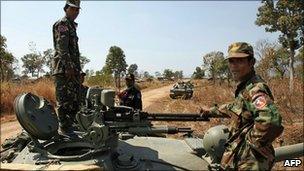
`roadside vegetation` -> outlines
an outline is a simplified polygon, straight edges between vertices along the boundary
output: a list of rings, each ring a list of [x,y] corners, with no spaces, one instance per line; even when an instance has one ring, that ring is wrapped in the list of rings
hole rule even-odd
[[[44,78],[33,81],[25,80],[16,82],[8,81],[1,82],[1,88],[0,90],[1,94],[0,109],[1,121],[10,120],[14,118],[14,110],[13,108],[14,100],[19,94],[26,93],[30,92],[36,95],[41,96],[45,98],[54,106],[56,101],[55,96],[55,90],[54,83],[53,79],[49,78]],[[148,81],[142,81],[137,83],[138,87],[143,91],[144,91],[172,84],[174,81],[160,81],[153,79]],[[103,83],[95,84],[89,84],[87,81],[83,84],[90,86],[99,86],[104,88],[108,88],[115,89],[114,85],[108,84],[101,84]],[[125,86],[122,83],[122,90]]]

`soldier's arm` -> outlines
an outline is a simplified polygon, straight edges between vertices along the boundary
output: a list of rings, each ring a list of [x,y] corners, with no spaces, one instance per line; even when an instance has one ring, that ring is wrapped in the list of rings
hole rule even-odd
[[[125,90],[121,92],[117,94],[117,95],[119,99],[119,103],[120,105],[124,105],[126,99],[128,95],[127,91]]]
[[[280,114],[279,114],[278,110],[273,101],[273,99],[271,93],[269,89],[266,85],[260,84],[256,90],[251,91],[251,102],[247,105],[250,107],[254,114],[254,123],[252,131],[248,134],[249,138],[248,136],[250,142],[257,147],[260,147],[273,142],[277,136],[278,137],[281,134],[283,130],[283,126],[281,124],[282,119]]]
[[[217,105],[215,105],[208,110],[207,109],[207,113],[208,113],[213,116],[226,117],[231,117],[231,111],[229,110],[229,106],[233,105],[230,103],[225,103],[227,104],[223,104],[219,106]]]
[[[72,61],[70,56],[69,47],[69,29],[66,22],[60,22],[54,25],[54,31],[56,35],[55,37],[56,37],[54,41],[56,41],[56,49],[59,54],[61,65],[59,65],[63,67],[62,70],[65,71],[69,69],[72,69],[76,67],[74,63]]]

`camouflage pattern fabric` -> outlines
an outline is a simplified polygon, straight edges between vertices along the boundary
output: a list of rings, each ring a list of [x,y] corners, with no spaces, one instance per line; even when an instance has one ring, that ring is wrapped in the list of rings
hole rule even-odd
[[[75,120],[76,114],[79,110],[80,101],[77,99],[80,99],[80,92],[79,77],[78,80],[70,80],[68,79],[64,76],[60,75],[56,75],[55,78],[55,87],[56,93],[55,91],[57,103],[57,112],[59,119],[60,127],[64,129],[67,129],[72,125]]]
[[[119,94],[118,96],[120,100],[120,105],[128,106],[134,108],[132,109],[137,109],[142,110],[142,96],[140,91],[134,86],[128,88]]]
[[[53,37],[55,54],[53,61],[52,60],[53,74],[55,77],[55,85],[57,105],[57,112],[59,119],[60,126],[62,129],[66,129],[70,128],[75,118],[75,116],[79,108],[79,104],[78,100],[80,97],[80,74],[81,70],[80,61],[80,56],[78,44],[78,39],[76,31],[77,23],[68,19],[69,18],[65,17],[53,24]],[[66,76],[68,70],[72,70],[74,74],[71,79]]]
[[[53,71],[53,75],[61,74],[65,74],[65,72],[69,69],[73,69],[77,72],[80,72],[81,70],[80,60],[80,56],[78,44],[78,39],[76,31],[77,23],[71,21],[65,17],[53,24],[53,41],[54,45],[55,53],[52,63]]]
[[[81,98],[80,102],[81,100],[81,105],[85,105],[86,102],[85,102],[87,91],[89,87],[87,86],[81,85],[80,88],[80,100]]]
[[[231,58],[245,58],[249,56],[253,56],[254,55],[253,51],[253,47],[247,43],[245,42],[238,42],[231,44],[228,48],[228,59]]]
[[[263,80],[258,76],[253,72],[248,75],[246,80],[239,84],[235,92],[235,100],[231,103],[225,104],[218,107],[216,106],[211,109],[211,113],[219,115],[230,115],[233,121],[230,128],[230,134],[221,163],[222,167],[226,170],[232,169],[233,170],[270,170],[274,163],[274,151],[272,143],[282,132],[283,128],[281,124],[282,119],[276,107],[273,102],[273,96],[269,88]]]

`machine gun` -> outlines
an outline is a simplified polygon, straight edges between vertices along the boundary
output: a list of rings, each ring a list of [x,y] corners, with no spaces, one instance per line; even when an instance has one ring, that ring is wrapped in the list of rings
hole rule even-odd
[[[143,111],[135,110],[130,107],[114,105],[115,91],[93,87],[88,89],[86,97],[86,103],[76,115],[77,125],[79,126],[78,139],[68,139],[58,132],[58,120],[53,107],[46,99],[36,96],[30,93],[20,94],[15,100],[14,106],[17,118],[19,122],[31,138],[32,142],[29,147],[33,150],[48,158],[64,160],[78,160],[84,157],[88,157],[91,153],[111,151],[116,149],[120,140],[132,139],[135,135],[140,136],[148,136],[165,133],[168,134],[185,133],[190,136],[192,132],[191,128],[183,127],[154,126],[150,121],[208,121],[215,116],[198,114],[190,114],[148,113]],[[86,154],[79,156],[61,157],[57,154],[67,150],[60,148],[72,148],[73,146],[90,149]],[[60,147],[55,144],[62,144]]]
[[[83,130],[88,130],[88,128],[93,122],[100,123],[101,120],[103,124],[108,126],[109,128],[119,132],[120,131],[128,132],[139,135],[137,134],[152,133],[160,133],[175,134],[181,132],[191,133],[193,131],[189,128],[165,127],[153,127],[150,121],[210,121],[211,117],[217,118],[217,116],[206,115],[196,114],[188,114],[180,113],[182,114],[160,113],[150,113],[137,110],[133,110],[132,108],[124,106],[117,106],[109,109],[105,111],[101,111],[97,112],[96,111],[86,112],[82,111],[78,113],[77,118],[78,122]]]
[[[141,136],[157,134],[164,133],[168,134],[185,133],[189,135],[194,131],[190,128],[184,127],[183,128],[163,126],[154,126],[150,121],[210,121],[210,118],[217,118],[220,116],[213,116],[209,114],[203,114],[205,115],[199,113],[195,114],[193,113],[189,114],[179,113],[150,113],[132,109],[134,108],[123,106],[114,106],[115,91],[111,90],[105,90],[98,88],[89,88],[86,98],[86,104],[78,113],[76,118],[80,127],[85,133],[84,137],[95,144],[102,144],[106,143],[107,138],[111,138],[112,136],[117,134],[124,135],[131,137],[136,135]],[[126,136],[121,136],[125,138]]]

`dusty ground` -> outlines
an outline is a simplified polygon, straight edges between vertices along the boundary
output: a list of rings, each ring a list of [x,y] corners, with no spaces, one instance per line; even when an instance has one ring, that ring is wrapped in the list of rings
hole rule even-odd
[[[17,134],[20,132],[21,132],[21,128],[20,124],[17,121],[13,120],[15,121],[4,122],[6,123],[1,123],[1,145],[4,140]]]

